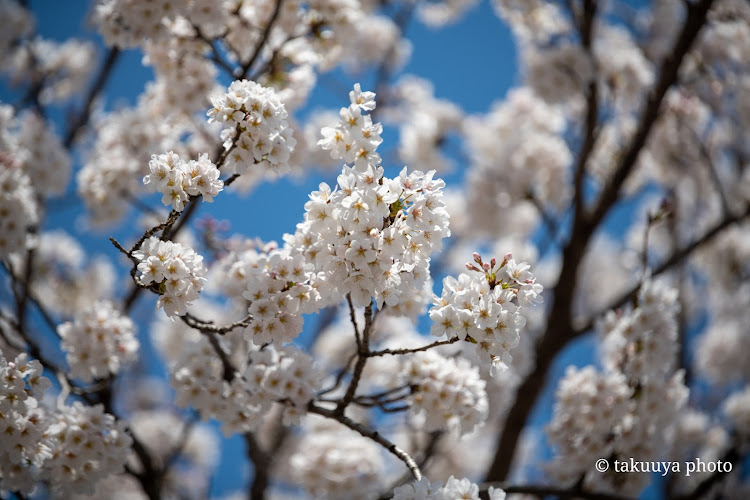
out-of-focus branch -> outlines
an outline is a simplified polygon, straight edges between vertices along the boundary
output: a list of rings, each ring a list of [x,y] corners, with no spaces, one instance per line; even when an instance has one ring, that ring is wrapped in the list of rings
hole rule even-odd
[[[587,225],[592,228],[596,227],[607,214],[616,201],[621,187],[635,166],[638,158],[658,117],[662,102],[667,92],[677,80],[678,72],[684,57],[690,49],[706,21],[708,11],[715,0],[700,0],[692,3],[686,2],[687,15],[679,36],[673,48],[667,55],[661,65],[656,83],[650,93],[639,120],[639,124],[629,146],[620,159],[611,178],[603,188],[599,197],[587,219]]]
[[[697,250],[704,245],[708,244],[716,237],[729,227],[737,223],[750,219],[750,206],[743,213],[738,215],[727,217],[693,242],[683,248],[676,251],[666,260],[652,270],[651,275],[656,276],[670,270],[683,262]],[[604,315],[607,311],[619,308],[633,300],[639,291],[640,285],[637,285],[622,294],[614,300],[606,307],[595,313],[588,319],[583,321],[570,332],[570,336],[574,338],[583,334],[593,329],[595,321]]]
[[[583,211],[584,191],[584,181],[587,162],[594,148],[598,133],[599,98],[598,93],[598,76],[595,71],[589,83],[586,93],[586,117],[583,143],[579,153],[574,172],[574,213],[579,214]],[[593,22],[596,15],[597,3],[593,0],[584,0],[584,6],[583,13],[579,28],[582,45],[593,64],[594,59],[592,50]]]
[[[262,448],[255,437],[253,433],[249,432],[244,435],[246,444],[248,459],[252,462],[254,469],[254,475],[248,490],[248,500],[263,500],[269,483],[269,470],[271,462],[271,458]]]
[[[677,496],[675,500],[699,500],[704,498],[715,485],[719,484],[726,475],[723,471],[716,470],[716,472],[712,473],[698,484],[692,492],[681,496]],[[732,464],[733,468],[739,464],[743,458],[737,446],[732,446],[722,457],[720,461],[723,462],[728,462]]]
[[[250,58],[241,68],[241,74],[237,78],[245,78],[250,70],[257,60],[262,52],[263,49],[268,40],[273,27],[281,11],[283,0],[276,0],[275,6],[270,18]]]
[[[116,47],[112,47],[109,51],[95,81],[87,94],[84,105],[66,134],[63,144],[68,150],[72,146],[78,134],[87,124],[90,118],[93,105],[97,97],[103,90],[120,55],[120,50]]]
[[[651,92],[644,109],[637,129],[629,146],[616,167],[614,175],[604,187],[590,214],[581,211],[575,213],[569,240],[562,252],[562,263],[557,284],[552,292],[554,297],[547,319],[547,327],[535,350],[536,368],[523,382],[518,389],[515,404],[511,407],[498,440],[494,458],[486,474],[486,481],[502,481],[508,476],[520,436],[535,403],[544,386],[549,368],[559,352],[575,337],[572,321],[572,307],[577,287],[578,271],[593,235],[606,215],[617,200],[620,188],[632,170],[656,120],[661,103],[669,88],[676,82],[680,65],[706,21],[708,11],[714,0],[699,0],[689,5],[686,18],[672,50],[661,65],[656,84]]]

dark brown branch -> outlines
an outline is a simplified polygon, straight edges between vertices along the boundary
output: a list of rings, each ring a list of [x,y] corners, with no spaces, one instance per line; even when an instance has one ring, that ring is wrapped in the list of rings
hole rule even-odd
[[[356,344],[357,344],[357,349],[361,351],[362,343],[361,337],[359,329],[356,318],[355,310],[349,293],[346,297],[348,305],[350,314],[350,319],[353,326]]]
[[[224,350],[215,334],[211,333],[207,333],[206,336],[211,345],[219,358],[222,364],[223,379],[228,383],[231,383],[238,374],[237,370],[234,367],[229,359],[228,355]]]
[[[357,354],[355,351],[349,358],[346,363],[339,371],[336,376],[334,383],[331,387],[321,391],[316,396],[322,396],[329,393],[334,391],[340,386],[342,382],[344,377],[348,371],[351,364],[357,358]]]
[[[247,455],[254,468],[254,475],[248,490],[248,500],[263,500],[269,483],[269,470],[272,459],[262,448],[255,437],[253,433],[249,432],[244,435],[247,449]]]
[[[574,213],[579,214],[583,212],[584,190],[584,181],[588,159],[593,151],[597,136],[599,107],[598,88],[598,75],[593,73],[586,92],[586,99],[587,103],[585,129],[583,142],[574,171]],[[597,6],[595,0],[584,0],[583,15],[579,27],[582,45],[590,59],[594,61],[592,46],[593,22],[596,15]]]
[[[17,322],[23,328],[25,324],[25,320],[31,285],[33,277],[34,256],[35,252],[33,248],[31,248],[26,251],[25,260],[24,275],[22,279],[15,281],[20,287],[20,294],[16,297],[17,301]]]
[[[245,328],[249,326],[253,319],[252,315],[248,315],[242,319],[227,325],[218,325],[198,319],[189,313],[187,313],[179,318],[190,327],[199,331],[205,334],[217,334],[222,335],[240,327]]]

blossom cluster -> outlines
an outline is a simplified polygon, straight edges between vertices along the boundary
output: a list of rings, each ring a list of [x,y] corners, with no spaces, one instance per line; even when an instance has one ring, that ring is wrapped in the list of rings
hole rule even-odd
[[[89,382],[96,378],[104,378],[119,371],[121,365],[132,362],[136,359],[139,344],[134,334],[135,327],[131,319],[118,311],[111,302],[99,300],[84,311],[71,322],[67,322],[58,326],[58,332],[62,340],[62,348],[66,353],[71,376]]]
[[[44,231],[39,234],[33,257],[32,266],[34,270],[34,279],[31,284],[33,293],[50,311],[66,316],[75,316],[90,308],[91,303],[111,297],[115,280],[115,271],[109,259],[101,255],[93,256],[87,254],[79,242],[73,236],[62,230]]]
[[[372,125],[369,116],[360,113],[374,108],[374,93],[361,91],[356,85],[350,95],[351,105],[341,110],[341,121],[336,128],[324,128],[321,145],[331,150],[333,157],[353,162],[353,166],[344,165],[333,190],[324,182],[305,205],[305,221],[298,225],[295,235],[284,237],[288,246],[302,251],[305,258],[318,272],[314,283],[326,305],[338,302],[348,295],[355,306],[368,306],[374,298],[380,308],[384,305],[395,306],[412,295],[419,295],[429,277],[429,255],[441,249],[441,239],[449,235],[448,216],[442,197],[443,181],[434,178],[434,171],[426,173],[415,171],[408,174],[405,167],[395,179],[384,177],[384,169],[376,163],[380,160],[375,149],[379,143],[380,124]]]
[[[178,1],[160,0],[145,2],[140,2],[136,0],[102,0],[96,6],[94,12],[94,19],[97,24],[102,35],[108,44],[126,48],[138,45],[145,38],[157,38],[166,34],[168,30],[165,18],[170,20],[187,11],[187,0]]]
[[[28,231],[31,226],[37,223],[38,219],[37,207],[29,178],[19,168],[14,166],[11,158],[0,158],[0,209],[0,255],[4,256],[24,250],[34,242],[28,239]]]
[[[288,161],[296,142],[293,136],[293,131],[287,120],[287,110],[273,89],[248,80],[235,80],[229,87],[226,93],[214,95],[211,99],[213,107],[208,111],[209,123],[216,122],[223,124],[221,135],[227,157],[225,163],[228,169],[238,174],[249,174],[254,178],[262,178],[264,174],[283,173],[289,169]]]
[[[133,252],[133,257],[139,261],[137,268],[141,273],[140,280],[143,285],[156,284],[160,295],[157,304],[157,308],[163,308],[168,316],[182,315],[186,314],[189,303],[196,300],[206,281],[205,275],[206,269],[203,264],[203,257],[190,248],[171,241],[164,241],[152,236],[143,243],[140,249]]]
[[[288,248],[274,249],[266,254],[259,254],[253,265],[247,269],[246,289],[242,296],[250,302],[248,309],[253,318],[252,324],[245,329],[246,337],[259,346],[274,341],[279,345],[292,341],[302,330],[303,321],[301,315],[316,311],[321,300],[318,290],[309,283],[313,280],[312,265],[306,262],[301,253],[291,253]]]
[[[106,413],[101,405],[87,407],[79,402],[50,411],[40,405],[44,392],[52,385],[48,378],[42,376],[42,367],[38,360],[28,361],[26,353],[19,354],[13,361],[7,361],[0,351],[0,489],[30,493],[40,480],[47,482],[55,493],[62,497],[80,493],[92,493],[96,483],[107,476],[121,472],[129,454],[132,440],[125,430],[125,424]]]
[[[505,234],[515,221],[530,196],[547,206],[558,208],[564,207],[571,195],[568,179],[568,170],[573,160],[573,156],[564,138],[566,119],[562,110],[543,101],[528,86],[510,90],[505,101],[495,104],[490,112],[483,116],[471,116],[464,121],[463,134],[473,166],[467,173],[468,182],[466,194],[469,224],[465,231],[487,235]]]
[[[92,493],[97,482],[109,476],[124,471],[124,466],[131,451],[132,439],[127,432],[125,423],[104,412],[102,405],[86,406],[76,401],[72,406],[64,407],[61,411],[50,416],[50,424],[46,431],[46,435],[49,439],[50,455],[44,463],[45,473],[51,480],[53,489],[63,494],[78,493],[88,494]]]
[[[431,334],[437,337],[459,338],[476,344],[476,352],[482,363],[493,373],[497,368],[506,369],[512,360],[510,351],[518,345],[520,340],[520,330],[525,324],[525,317],[520,314],[522,307],[542,302],[542,285],[537,282],[526,262],[517,263],[508,253],[499,265],[494,258],[489,262],[484,262],[479,254],[474,253],[474,262],[466,265],[471,274],[461,273],[457,279],[451,276],[444,278],[442,296],[433,298],[433,306],[429,312],[432,323]]]
[[[368,165],[379,165],[381,160],[376,151],[381,142],[382,125],[378,123],[373,124],[371,115],[362,115],[362,111],[373,111],[376,106],[374,93],[369,91],[362,92],[360,84],[355,84],[354,89],[349,94],[351,104],[346,108],[340,108],[340,122],[334,127],[324,127],[321,131],[323,138],[317,143],[325,150],[330,150],[333,159],[343,159],[345,163],[353,164],[361,170]]]
[[[170,368],[173,386],[177,392],[177,404],[184,407],[191,406],[197,410],[203,419],[216,418],[222,425],[222,431],[226,436],[256,430],[274,402],[282,402],[284,406],[283,420],[286,425],[296,425],[306,412],[306,407],[320,386],[320,376],[309,355],[291,346],[280,348],[269,345],[262,349],[252,348],[244,358],[246,365],[234,373],[227,374],[214,349],[205,337],[193,336],[183,343],[182,351]]]
[[[460,131],[463,120],[462,111],[452,102],[434,97],[434,87],[429,81],[413,76],[405,76],[394,86],[393,93],[397,101],[386,108],[389,120],[396,120],[400,123],[399,154],[400,160],[416,169],[430,168],[442,172],[453,166],[452,159],[440,149],[449,135]]]
[[[190,145],[201,152],[209,150],[208,144],[201,144],[195,120],[174,117],[174,109],[164,102],[156,87],[150,91],[141,95],[136,107],[119,110],[104,116],[96,125],[97,136],[96,141],[86,158],[84,165],[77,175],[77,192],[85,203],[92,223],[99,226],[115,223],[123,218],[129,207],[128,198],[144,191],[142,178],[149,173],[148,164],[154,151],[174,151],[185,157],[191,154],[181,139],[190,136]]]
[[[165,206],[171,204],[174,210],[182,211],[186,202],[192,196],[201,195],[204,201],[210,202],[223,189],[223,181],[219,179],[220,173],[218,169],[205,153],[200,155],[199,159],[186,162],[175,153],[171,151],[160,155],[153,155],[149,165],[150,173],[143,178],[143,184],[163,194],[162,202]]]
[[[750,436],[750,387],[746,387],[745,389],[731,395],[724,403],[724,413],[728,416],[737,432],[744,436]]]
[[[33,488],[38,470],[49,456],[49,448],[42,438],[46,429],[44,420],[45,414],[37,405],[51,384],[50,380],[42,376],[42,367],[38,360],[29,361],[25,353],[20,354],[12,361],[8,361],[0,350],[0,491],[5,490],[28,492]]]
[[[71,160],[58,138],[50,128],[50,124],[37,114],[28,111],[16,117],[12,107],[0,103],[0,257],[21,252],[37,243],[29,236],[29,232],[39,221],[41,209],[38,202],[47,196],[59,194],[64,190],[70,177]]]
[[[447,358],[434,351],[427,351],[414,354],[403,362],[400,372],[400,376],[405,384],[414,387],[413,393],[409,398],[412,416],[420,423],[419,427],[429,432],[447,428],[464,434],[472,432],[476,426],[482,425],[488,417],[489,405],[484,380],[480,379],[479,368],[465,358]]]
[[[627,313],[609,313],[600,326],[604,333],[603,347],[605,372],[600,373],[590,366],[579,370],[571,367],[558,386],[554,416],[548,428],[549,439],[558,452],[548,471],[562,483],[573,484],[584,476],[584,485],[597,491],[616,491],[637,495],[649,481],[645,475],[631,474],[624,477],[613,472],[605,474],[591,472],[597,459],[603,457],[627,458],[636,456],[640,460],[659,460],[671,442],[671,427],[687,400],[688,390],[683,381],[683,372],[674,372],[678,306],[676,290],[660,282],[647,281],[642,286],[638,296],[637,306]]]

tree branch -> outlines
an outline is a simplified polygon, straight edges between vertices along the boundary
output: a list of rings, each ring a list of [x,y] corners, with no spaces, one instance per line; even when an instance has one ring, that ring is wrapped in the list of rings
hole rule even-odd
[[[400,355],[421,352],[440,346],[453,344],[459,341],[459,337],[453,337],[452,339],[437,341],[421,347],[415,348],[393,349],[385,349],[377,351],[372,351],[368,353],[368,357],[374,357],[388,355]]]
[[[372,303],[365,308],[365,326],[362,335],[362,340],[358,347],[357,358],[351,381],[345,395],[334,411],[335,414],[343,416],[344,411],[354,398],[361,376],[369,355],[369,337],[372,326],[373,317],[372,310]]]
[[[364,437],[372,440],[385,448],[394,455],[404,462],[407,467],[416,481],[420,480],[422,476],[421,472],[418,466],[411,456],[387,439],[382,436],[379,432],[372,430],[357,422],[356,422],[342,414],[337,413],[335,410],[331,410],[317,406],[311,402],[308,406],[308,412],[320,415],[337,421],[349,428],[357,432]]]
[[[619,190],[633,169],[641,152],[658,117],[662,102],[667,92],[677,80],[678,74],[682,61],[694,42],[706,21],[708,11],[715,0],[699,0],[692,3],[686,3],[687,15],[683,27],[673,48],[667,55],[661,65],[657,82],[651,92],[645,105],[636,131],[628,148],[621,157],[612,177],[604,187],[587,221],[591,227],[596,227],[609,211],[613,204],[617,201]]]
[[[632,170],[656,120],[663,97],[676,80],[681,62],[704,24],[713,0],[700,0],[690,5],[687,16],[673,49],[662,64],[656,84],[647,102],[638,128],[627,151],[621,158],[610,181],[603,189],[589,217],[582,212],[575,212],[569,242],[562,250],[562,263],[557,285],[553,288],[554,299],[547,318],[547,327],[535,350],[536,368],[519,387],[515,404],[511,407],[498,440],[494,458],[486,474],[487,481],[501,481],[508,476],[519,438],[538,396],[544,386],[549,368],[558,353],[574,337],[571,314],[578,278],[578,270],[588,249],[590,240],[607,213],[616,201],[621,186]]]
[[[120,50],[116,47],[112,47],[109,51],[102,67],[94,83],[90,89],[87,95],[84,106],[66,135],[63,143],[66,148],[70,149],[78,134],[87,124],[90,118],[93,105],[96,98],[103,90],[120,55]]]

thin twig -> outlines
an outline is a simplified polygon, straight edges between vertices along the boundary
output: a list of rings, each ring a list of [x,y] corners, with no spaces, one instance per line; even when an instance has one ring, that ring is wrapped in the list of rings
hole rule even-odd
[[[249,326],[253,320],[253,316],[249,314],[242,319],[227,325],[217,325],[210,322],[204,321],[197,318],[189,313],[184,314],[179,318],[186,324],[192,328],[200,331],[206,334],[217,334],[222,335],[231,331],[237,328],[245,328]]]
[[[388,355],[399,355],[408,354],[426,351],[433,348],[441,346],[453,344],[459,341],[459,337],[454,337],[450,339],[438,341],[432,343],[421,347],[415,348],[393,349],[385,349],[377,351],[372,351],[367,356],[372,357]]]

